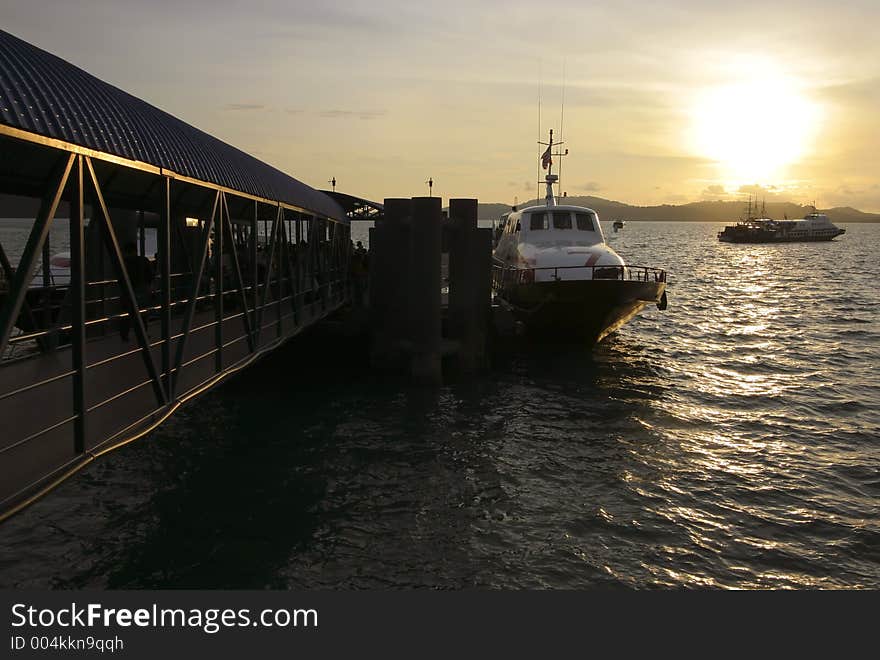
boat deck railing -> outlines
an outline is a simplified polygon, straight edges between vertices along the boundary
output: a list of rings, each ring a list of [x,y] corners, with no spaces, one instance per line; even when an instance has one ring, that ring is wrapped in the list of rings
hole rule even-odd
[[[657,268],[644,266],[624,265],[562,266],[540,267],[515,266],[496,261],[493,263],[492,276],[493,287],[498,288],[512,284],[523,284],[538,281],[571,281],[575,279],[609,280],[659,283],[666,282],[667,275],[665,270]],[[542,274],[551,274],[549,280],[538,276]],[[589,273],[590,277],[586,278],[580,277]],[[579,277],[565,277],[566,274]]]

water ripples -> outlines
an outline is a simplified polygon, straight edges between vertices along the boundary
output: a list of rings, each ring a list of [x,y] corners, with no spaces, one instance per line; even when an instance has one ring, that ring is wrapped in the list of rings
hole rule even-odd
[[[805,588],[880,587],[880,346],[879,325],[880,225],[854,225],[833,244],[735,245],[717,243],[712,223],[632,223],[609,240],[630,261],[669,269],[669,310],[647,311],[591,352],[573,347],[538,348],[502,359],[489,377],[425,392],[362,373],[340,359],[329,374],[308,348],[293,348],[201,399],[146,441],[109,456],[0,530],[6,541],[0,554],[0,583],[17,586],[335,588],[549,588],[632,587]]]

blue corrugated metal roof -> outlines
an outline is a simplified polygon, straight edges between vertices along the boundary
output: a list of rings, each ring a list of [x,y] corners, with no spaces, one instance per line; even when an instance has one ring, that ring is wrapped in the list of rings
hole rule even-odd
[[[81,69],[0,29],[0,119],[6,125],[128,159],[145,162],[186,176],[246,193],[298,206],[335,218],[344,219],[344,212],[334,200],[309,186],[155,107],[89,74]]]

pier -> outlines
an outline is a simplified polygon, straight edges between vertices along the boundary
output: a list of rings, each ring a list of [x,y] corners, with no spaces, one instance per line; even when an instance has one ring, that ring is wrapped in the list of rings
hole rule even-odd
[[[0,220],[0,515],[6,515],[95,458],[149,432],[183,404],[349,303],[350,219],[381,217],[382,205],[350,196],[320,192],[158,109],[5,32],[0,32],[0,217],[18,219],[18,246],[6,220]]]

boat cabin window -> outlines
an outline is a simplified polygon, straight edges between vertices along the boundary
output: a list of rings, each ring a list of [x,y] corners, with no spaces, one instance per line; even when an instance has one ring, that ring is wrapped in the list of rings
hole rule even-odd
[[[544,212],[531,213],[529,228],[531,230],[544,230],[549,228],[548,214]]]
[[[576,213],[576,219],[577,229],[587,231],[597,231],[591,214],[583,213]]]
[[[572,225],[571,214],[568,212],[553,212],[553,229],[571,229]]]

